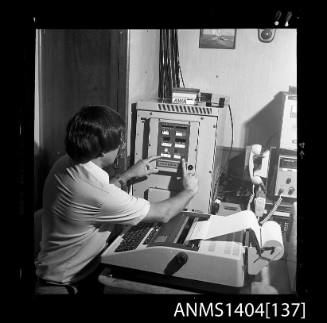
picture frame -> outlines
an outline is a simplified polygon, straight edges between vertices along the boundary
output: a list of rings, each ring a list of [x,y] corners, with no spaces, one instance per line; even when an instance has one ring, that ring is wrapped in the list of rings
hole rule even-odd
[[[236,35],[236,29],[200,29],[199,46],[199,48],[203,48],[224,49],[235,49]]]

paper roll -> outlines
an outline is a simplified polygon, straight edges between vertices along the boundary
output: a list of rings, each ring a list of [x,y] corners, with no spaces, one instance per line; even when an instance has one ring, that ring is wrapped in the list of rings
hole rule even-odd
[[[261,246],[264,251],[260,255],[273,261],[280,259],[284,253],[284,248],[282,234],[280,226],[277,222],[273,221],[267,221],[262,225],[261,230]]]
[[[258,245],[261,249],[268,248],[267,250],[262,250],[261,255],[263,257],[270,260],[278,260],[283,256],[284,252],[283,240],[280,225],[274,221],[267,221],[261,227],[258,223],[256,216],[252,211],[247,210],[245,211],[241,211],[237,213],[226,216],[212,215],[208,221],[198,221],[189,239],[190,240],[200,239],[203,240],[214,239],[223,235],[244,230],[251,229],[254,235]]]

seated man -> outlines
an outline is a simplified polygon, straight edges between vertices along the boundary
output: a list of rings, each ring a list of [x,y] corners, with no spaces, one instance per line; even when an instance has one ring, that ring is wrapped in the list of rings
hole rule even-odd
[[[185,160],[182,160],[183,174],[183,190],[173,197],[160,202],[152,203],[142,198],[133,197],[121,189],[121,185],[133,178],[143,178],[159,171],[150,164],[159,157],[153,157],[139,161],[117,178],[110,178],[107,172],[102,169],[114,163],[121,145],[125,126],[123,121],[117,112],[105,106],[88,106],[81,109],[69,122],[67,126],[65,142],[67,155],[60,158],[54,165],[49,173],[44,186],[43,196],[42,239],[39,253],[35,262],[38,280],[36,288],[36,294],[52,293],[90,293],[99,291],[97,280],[100,268],[99,256],[106,246],[107,240],[116,224],[137,225],[140,221],[159,222],[166,222],[183,210],[197,192],[198,188],[198,177],[193,173],[188,173],[186,169]]]

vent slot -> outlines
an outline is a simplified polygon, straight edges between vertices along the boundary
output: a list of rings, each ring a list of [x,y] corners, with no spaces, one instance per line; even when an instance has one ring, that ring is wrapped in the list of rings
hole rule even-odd
[[[183,113],[190,114],[211,115],[212,113],[212,108],[206,107],[200,107],[189,105],[179,105],[169,104],[159,103],[158,106],[158,110],[161,111],[168,112]]]

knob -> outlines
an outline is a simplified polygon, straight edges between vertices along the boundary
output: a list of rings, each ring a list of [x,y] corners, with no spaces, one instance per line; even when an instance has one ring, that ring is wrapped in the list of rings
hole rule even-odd
[[[294,187],[290,187],[288,191],[288,195],[292,195],[294,193],[295,189]]]
[[[286,184],[290,184],[291,182],[291,178],[287,178],[286,180]]]
[[[193,170],[193,165],[188,165],[188,170]]]
[[[165,274],[168,275],[172,275],[178,271],[187,261],[188,260],[188,256],[185,252],[181,252],[176,255],[172,259],[167,265],[164,271]]]

